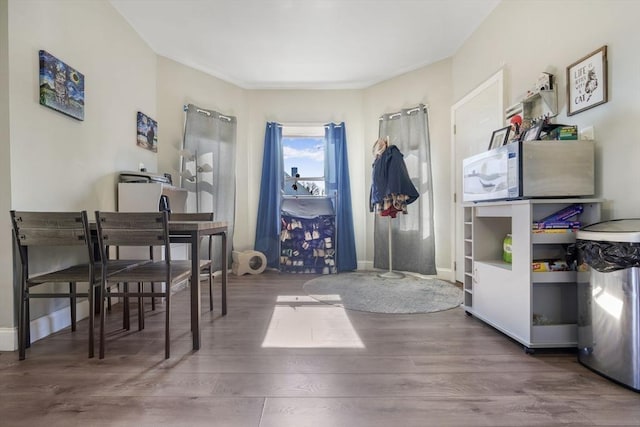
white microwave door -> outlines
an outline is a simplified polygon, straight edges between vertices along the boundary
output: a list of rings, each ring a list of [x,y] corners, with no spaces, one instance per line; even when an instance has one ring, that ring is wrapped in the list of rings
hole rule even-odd
[[[463,160],[463,201],[493,200],[507,198],[508,196],[508,147],[504,146],[497,149],[491,150]]]

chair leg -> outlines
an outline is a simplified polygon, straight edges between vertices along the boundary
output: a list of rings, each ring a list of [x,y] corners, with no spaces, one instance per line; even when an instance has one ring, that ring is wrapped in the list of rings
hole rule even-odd
[[[124,282],[123,289],[123,329],[130,330],[130,315],[129,294],[129,284]]]
[[[18,311],[19,309],[18,318],[18,338],[19,356],[19,360],[24,360],[26,355],[26,300],[27,302],[25,292],[26,287],[25,282],[21,283],[21,287]]]
[[[210,311],[213,311],[213,273],[212,268],[210,268],[209,273],[209,295]]]
[[[30,348],[31,344],[30,325],[30,299],[28,287],[26,287],[25,292],[25,326],[25,348]]]
[[[226,284],[224,280],[221,280],[221,299],[222,311],[222,315],[226,315],[227,313],[227,295]]]
[[[90,283],[87,297],[89,305],[89,340],[88,344],[89,346],[88,355],[89,359],[94,357],[94,338],[95,316],[95,287],[93,283]]]
[[[76,330],[77,309],[76,304],[76,283],[70,281],[69,285],[70,303],[71,325],[71,330],[75,332]]]
[[[152,311],[155,311],[156,307],[155,306],[155,297],[152,296],[151,299],[151,307]],[[154,293],[155,291],[155,283],[153,282],[151,282],[151,293]]]
[[[170,301],[171,287],[171,283],[166,283],[165,286],[166,310],[165,317],[165,359],[169,359],[170,355]]]
[[[107,288],[105,283],[101,281],[101,290],[100,294],[101,296],[99,304],[100,306],[100,322],[99,345],[99,358],[103,359],[105,355],[105,326],[106,308],[105,299],[110,299],[110,298],[106,291]]]
[[[144,329],[144,306],[143,297],[140,295],[143,291],[144,285],[142,282],[138,282],[138,294],[139,292],[138,301],[138,329],[140,330]]]

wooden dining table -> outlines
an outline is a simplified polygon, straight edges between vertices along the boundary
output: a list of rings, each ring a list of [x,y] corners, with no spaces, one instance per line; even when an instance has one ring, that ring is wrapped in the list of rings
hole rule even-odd
[[[216,235],[221,237],[221,264],[222,308],[223,306],[222,315],[226,315],[226,296],[228,256],[227,255],[227,239],[228,223],[223,221],[168,221],[169,235],[170,243],[185,243],[190,244],[192,271],[190,282],[190,293],[191,327],[193,342],[193,349],[197,351],[200,347],[201,335],[200,321],[201,315],[200,280],[200,243],[202,238],[206,236]]]

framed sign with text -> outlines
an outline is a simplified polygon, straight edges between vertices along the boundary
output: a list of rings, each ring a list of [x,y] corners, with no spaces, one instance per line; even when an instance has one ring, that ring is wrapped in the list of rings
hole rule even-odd
[[[608,102],[607,93],[607,47],[606,45],[589,54],[567,67],[567,115],[570,116],[604,103]]]

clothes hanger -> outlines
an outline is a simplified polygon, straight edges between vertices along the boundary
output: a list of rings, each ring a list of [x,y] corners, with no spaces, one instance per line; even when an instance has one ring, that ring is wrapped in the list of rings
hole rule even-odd
[[[387,138],[378,138],[378,139],[374,144],[372,150],[373,155],[377,157],[381,155],[388,147],[389,136],[385,137]]]

